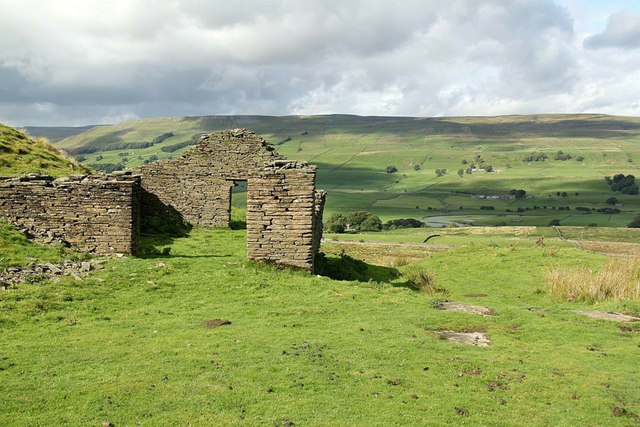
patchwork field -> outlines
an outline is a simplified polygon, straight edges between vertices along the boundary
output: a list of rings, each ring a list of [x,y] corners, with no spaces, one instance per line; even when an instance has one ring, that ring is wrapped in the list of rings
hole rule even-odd
[[[331,116],[224,116],[148,119],[94,128],[62,140],[57,146],[77,155],[85,164],[127,168],[158,159],[177,156],[186,150],[192,138],[202,132],[239,127],[252,129],[272,143],[280,153],[292,159],[306,160],[319,165],[318,185],[329,191],[327,214],[364,209],[373,212],[383,219],[444,217],[445,222],[466,222],[478,225],[548,225],[553,219],[566,226],[624,227],[640,210],[640,196],[612,192],[603,177],[619,174],[637,174],[640,157],[640,118],[599,115],[557,115],[438,118]],[[613,207],[605,202],[612,197],[618,198],[617,214],[597,211]],[[117,148],[129,144],[152,143],[156,138],[162,140],[145,148]],[[524,189],[527,197],[516,199],[508,193],[513,189]],[[387,166],[395,166],[397,172],[387,173]],[[435,170],[447,170],[443,176],[437,176]],[[493,172],[484,172],[489,165]]]

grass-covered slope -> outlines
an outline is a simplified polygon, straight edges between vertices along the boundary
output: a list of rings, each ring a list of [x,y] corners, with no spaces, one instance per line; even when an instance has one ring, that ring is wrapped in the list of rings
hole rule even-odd
[[[88,172],[89,168],[80,164],[75,160],[66,156],[44,139],[32,139],[24,133],[10,127],[0,124],[0,177],[16,176],[34,172],[55,176],[62,176],[71,174]]]
[[[58,284],[20,285],[0,293],[0,425],[245,425],[632,425],[640,412],[640,389],[637,383],[639,333],[634,325],[621,329],[617,323],[583,317],[571,310],[595,308],[590,304],[560,302],[547,295],[544,274],[554,266],[602,266],[606,257],[581,251],[571,243],[549,238],[544,247],[536,246],[536,236],[475,236],[469,242],[460,237],[452,250],[437,252],[417,263],[434,270],[438,287],[448,290],[446,295],[430,296],[406,287],[401,278],[391,282],[343,282],[245,262],[244,231],[194,229],[190,237],[174,240],[170,257],[113,259],[83,282],[64,279]],[[492,342],[490,348],[472,347],[439,339],[431,330],[486,330]],[[496,312],[492,318],[435,309],[442,298],[486,306]],[[605,303],[596,308],[639,313],[638,304]],[[203,322],[215,319],[228,319],[232,324],[209,330]]]
[[[239,127],[252,129],[274,144],[280,153],[292,159],[305,160],[319,164],[318,185],[328,190],[327,213],[366,209],[379,215],[384,220],[403,217],[458,216],[452,220],[472,221],[480,225],[546,225],[554,219],[565,225],[625,226],[640,210],[640,196],[614,194],[603,178],[622,173],[640,175],[640,118],[589,114],[577,115],[555,115],[439,118],[331,116],[227,116],[148,119],[95,128],[62,141],[59,146],[84,157],[84,164],[105,164],[126,168],[168,157],[178,156],[188,148],[193,136],[200,132]],[[605,201],[614,196],[619,199],[618,215],[601,211],[613,207]],[[524,189],[530,197],[516,200],[508,196],[511,189]],[[168,138],[144,148],[118,148],[139,146],[170,134]],[[386,173],[387,166],[395,166],[398,172]],[[491,165],[493,172],[486,173],[483,168]],[[437,176],[436,170],[446,170],[445,175]],[[473,165],[477,167],[472,173],[465,172]]]

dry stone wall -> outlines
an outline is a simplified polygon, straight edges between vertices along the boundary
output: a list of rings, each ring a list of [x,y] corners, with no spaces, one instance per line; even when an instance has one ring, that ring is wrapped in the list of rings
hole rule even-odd
[[[56,241],[65,242],[80,249],[101,254],[114,253],[137,253],[138,246],[140,205],[140,178],[126,173],[115,173],[111,175],[78,175],[56,179],[46,176],[34,175],[6,180],[0,182],[0,218],[13,224],[38,240],[47,242]]]
[[[247,209],[247,252],[250,259],[278,264],[284,264],[311,271],[313,270],[315,213],[316,209],[315,194],[316,167],[308,165],[304,162],[291,162],[282,160],[270,163],[259,176],[248,180]]]
[[[184,219],[193,224],[208,226],[228,227],[230,222],[231,190],[235,181],[246,180],[248,184],[247,201],[247,253],[249,259],[291,266],[312,271],[315,253],[319,250],[322,233],[322,214],[326,193],[316,189],[316,167],[306,163],[283,160],[264,139],[245,129],[236,129],[203,135],[200,142],[178,159],[167,160],[143,166],[138,170],[142,178],[143,196],[143,215],[160,215],[168,210],[176,212]]]
[[[229,227],[233,181],[246,180],[248,184],[247,221],[247,258],[313,271],[314,256],[318,252],[322,235],[322,216],[326,192],[316,189],[316,167],[303,162],[283,160],[264,139],[245,128],[202,135],[200,142],[178,159],[167,160],[140,167],[135,174],[120,171],[110,175],[80,175],[57,179],[36,175],[0,181],[0,218],[12,223],[38,239],[45,241],[63,241],[80,248],[98,253],[137,253],[141,218],[166,218],[170,213],[194,225]]]
[[[265,140],[254,133],[244,129],[217,132],[202,136],[200,142],[178,159],[164,160],[141,167],[138,171],[142,178],[142,185],[146,193],[156,197],[155,202],[152,197],[146,197],[144,203],[144,215],[155,215],[162,211],[162,204],[171,207],[180,213],[185,220],[195,225],[222,227],[229,227],[230,218],[231,190],[236,180],[247,180],[261,171],[266,163],[281,158]]]

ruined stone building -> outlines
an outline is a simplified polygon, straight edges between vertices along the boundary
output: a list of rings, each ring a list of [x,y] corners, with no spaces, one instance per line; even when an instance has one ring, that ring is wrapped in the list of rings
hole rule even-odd
[[[0,217],[42,239],[62,239],[78,247],[103,254],[112,252],[135,253],[138,248],[140,217],[165,215],[170,211],[193,225],[228,227],[230,223],[231,191],[236,182],[247,181],[247,254],[249,259],[290,266],[312,271],[314,257],[319,249],[322,232],[322,215],[326,192],[316,189],[316,167],[305,162],[287,161],[261,138],[248,130],[236,129],[202,136],[200,142],[179,158],[166,160],[142,166],[132,172],[103,175],[75,176],[57,179],[38,176],[11,179],[0,182]]]

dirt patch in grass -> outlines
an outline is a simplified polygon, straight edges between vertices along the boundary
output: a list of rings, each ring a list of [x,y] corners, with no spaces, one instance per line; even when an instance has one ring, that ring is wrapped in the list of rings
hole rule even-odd
[[[203,326],[207,328],[211,329],[226,325],[231,325],[232,323],[231,321],[223,319],[213,319],[211,320],[207,320],[202,323]]]
[[[607,312],[592,310],[574,310],[575,313],[583,315],[592,318],[612,321],[621,322],[636,322],[640,321],[640,318],[626,315],[621,313]]]
[[[486,316],[491,316],[495,314],[495,312],[488,308],[480,306],[468,304],[461,302],[445,301],[439,303],[436,308],[440,310],[447,311],[460,312],[479,315]]]
[[[486,332],[482,331],[475,331],[465,332],[446,330],[435,330],[430,332],[432,332],[438,335],[443,340],[475,346],[482,347],[488,347],[491,343]]]
[[[488,295],[489,294],[479,293],[471,293],[473,294],[468,294],[462,295],[465,297],[472,298],[476,298],[487,297]]]

